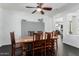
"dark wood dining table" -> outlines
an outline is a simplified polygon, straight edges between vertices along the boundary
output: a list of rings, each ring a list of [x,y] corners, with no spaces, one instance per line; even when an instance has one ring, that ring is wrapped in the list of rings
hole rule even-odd
[[[18,43],[18,42],[22,44],[22,46],[23,50],[26,46],[27,45],[33,42],[33,36],[24,36],[26,37],[22,37],[16,40],[16,43]],[[53,37],[53,39],[57,40],[59,38],[57,37]],[[26,53],[24,49],[23,51],[23,55],[26,55]],[[45,36],[44,35],[42,40],[45,40]]]
[[[24,36],[26,37],[22,37],[16,40],[16,42],[26,43],[34,41],[33,40],[33,36]]]

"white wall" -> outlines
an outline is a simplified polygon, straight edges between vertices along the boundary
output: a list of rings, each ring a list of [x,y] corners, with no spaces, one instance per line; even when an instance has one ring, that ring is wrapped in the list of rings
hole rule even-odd
[[[59,30],[56,26],[56,24],[64,25],[63,24],[63,17],[54,17],[53,23],[55,23],[53,25],[55,26],[53,27],[55,31],[56,30],[58,29]]]
[[[44,19],[45,25],[45,32],[50,32],[54,30],[54,27],[53,29],[54,25],[54,21],[53,18],[49,17],[45,17]]]
[[[79,48],[79,39],[78,41],[79,37],[79,17],[77,17],[79,14],[77,11],[77,9],[74,14],[73,12],[66,15],[64,21],[64,30],[63,28],[64,32],[63,35],[64,33],[63,37],[64,35],[63,42],[65,43],[72,46]],[[72,26],[72,34],[69,34],[69,22],[70,18],[72,22],[71,28]],[[73,16],[76,16],[74,19]]]
[[[43,18],[45,23],[45,31],[52,31],[53,30],[52,27],[53,22],[52,24],[52,18],[49,17],[45,15],[38,14],[34,15],[35,14],[29,14],[28,12],[24,11],[19,11],[15,10],[17,11],[8,9],[3,9],[2,12],[3,10],[1,18],[2,17],[4,17],[0,20],[0,22],[2,22],[1,20],[3,20],[2,26],[2,29],[3,35],[1,34],[0,37],[1,35],[2,39],[0,39],[0,45],[6,45],[10,44],[10,32],[14,31],[16,35],[16,39],[17,38],[21,37],[21,20],[24,19],[28,21],[33,21],[37,22],[39,18]],[[1,32],[1,28],[0,31]],[[0,24],[1,26],[1,23]]]
[[[62,17],[64,21],[63,24],[64,24],[63,27],[63,43],[65,43],[72,46],[79,48],[79,39],[78,41],[79,37],[79,9],[78,8],[76,9],[75,10],[73,6],[74,11],[73,9],[73,11],[68,9],[68,10],[65,11],[57,14],[53,17],[55,18],[53,19],[60,18]],[[72,20],[74,20],[73,23],[75,24],[71,25],[75,28],[71,31],[74,31],[73,34],[69,34],[69,20],[73,18],[70,16],[78,16],[74,19]],[[79,7],[79,5],[77,6],[75,7]],[[75,20],[76,20],[76,21],[75,22]],[[55,22],[54,21],[54,23],[55,23]]]
[[[1,40],[2,42],[2,33],[3,35],[2,30],[3,30],[2,27],[2,21],[3,23],[2,18],[2,9],[0,7],[0,47],[2,43]]]
[[[62,23],[64,24],[63,27],[63,43],[65,43],[69,45],[73,46],[77,48],[79,48],[79,39],[78,41],[79,37],[79,11],[77,10],[75,10],[75,11],[67,13],[61,13],[65,16],[60,15],[62,14],[56,15],[59,17],[63,17],[64,22]],[[69,21],[72,20],[72,34],[69,34]],[[72,18],[72,16],[76,16],[76,18]]]

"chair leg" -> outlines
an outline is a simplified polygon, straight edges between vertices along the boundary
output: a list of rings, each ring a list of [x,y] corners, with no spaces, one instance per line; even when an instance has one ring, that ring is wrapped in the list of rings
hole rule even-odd
[[[58,43],[56,39],[56,54],[57,56],[58,48]]]
[[[26,48],[25,44],[22,43],[22,55],[25,56],[26,54]]]
[[[14,56],[15,56],[15,48],[12,47],[12,50],[11,55]]]
[[[44,49],[45,48],[41,49],[41,56],[45,55],[45,50]]]
[[[46,46],[45,48],[45,57],[46,55]]]
[[[33,51],[33,57],[34,55],[34,49]]]

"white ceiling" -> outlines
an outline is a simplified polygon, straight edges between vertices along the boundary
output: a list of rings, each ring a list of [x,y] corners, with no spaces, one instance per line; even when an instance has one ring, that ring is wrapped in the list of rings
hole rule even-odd
[[[50,17],[58,13],[64,12],[65,11],[69,11],[70,12],[76,9],[79,9],[79,3],[45,3],[42,5],[47,7],[48,6],[53,8],[53,10],[51,11],[44,11],[45,13],[45,15],[50,16]],[[30,14],[32,14],[32,12],[36,9],[34,8],[25,8],[25,6],[33,6],[31,7],[35,6],[34,7],[38,5],[35,3],[0,3],[0,7],[3,8],[8,9],[15,10],[19,11],[17,10],[22,11],[24,11]],[[36,13],[36,15],[40,13],[36,12],[35,15]]]
[[[33,11],[34,9],[35,8],[31,8],[29,9],[24,7],[27,6],[37,6],[37,4],[35,3],[0,3],[0,7],[3,8],[11,9],[16,10],[22,10]],[[66,3],[44,3],[43,7],[44,6],[49,6],[53,8],[53,9],[57,9],[62,7],[66,5]]]

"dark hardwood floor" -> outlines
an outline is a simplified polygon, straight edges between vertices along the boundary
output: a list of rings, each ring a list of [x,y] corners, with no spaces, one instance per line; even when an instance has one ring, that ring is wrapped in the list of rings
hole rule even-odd
[[[68,45],[61,42],[63,41],[60,39],[58,41],[58,56],[79,56],[79,49]],[[9,45],[4,46],[0,47],[0,56],[10,56],[11,54],[11,46]],[[20,53],[20,49],[17,49],[17,51],[16,55],[17,55]],[[33,56],[30,54],[33,54],[29,52],[28,56]],[[30,46],[30,48],[31,48],[31,47]],[[19,56],[20,56],[21,55],[19,55]]]

